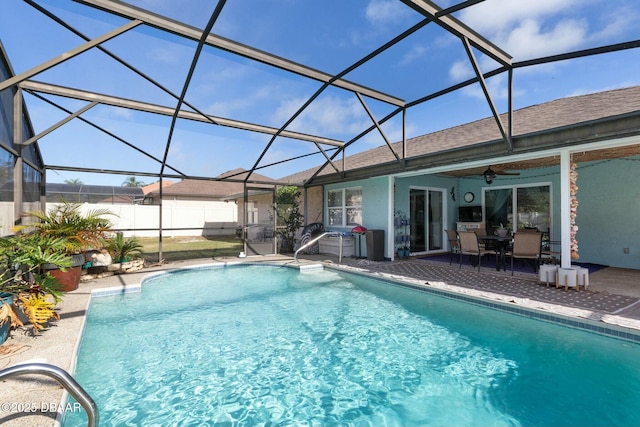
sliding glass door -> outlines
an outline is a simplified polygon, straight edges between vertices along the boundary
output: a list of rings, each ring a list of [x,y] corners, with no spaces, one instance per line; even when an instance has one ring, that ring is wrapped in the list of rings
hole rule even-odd
[[[410,246],[411,253],[426,253],[443,249],[444,235],[445,190],[432,188],[412,188],[410,190],[410,233],[411,237]]]
[[[537,184],[539,185],[518,186],[488,189],[484,189],[484,201],[487,232],[490,234],[502,224],[512,230],[533,229],[544,232],[548,232],[551,225],[551,184]]]

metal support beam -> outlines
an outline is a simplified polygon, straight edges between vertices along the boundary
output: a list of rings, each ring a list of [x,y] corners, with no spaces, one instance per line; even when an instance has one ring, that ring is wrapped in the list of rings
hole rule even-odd
[[[176,123],[177,123],[178,115],[181,110],[182,105],[190,84],[203,48],[205,39],[212,29],[215,22],[218,18],[227,0],[219,0],[203,32],[201,33],[197,47],[191,62],[191,64],[183,85],[182,91],[172,115],[171,122],[168,133],[167,140],[160,170],[160,174],[162,175],[165,169]]]
[[[160,83],[130,64],[107,49],[100,45],[96,47],[96,48],[144,79],[163,91],[178,101],[179,96],[174,93]],[[28,4],[51,19],[70,31],[87,42],[90,38],[74,28],[66,22],[32,0],[23,0]],[[212,119],[199,109],[185,100],[184,104],[199,114],[208,121],[215,124]]]
[[[163,186],[164,188],[163,181],[163,175],[159,175],[159,202],[158,200],[159,207],[159,215],[158,222],[159,226],[158,231],[158,263],[163,263]]]
[[[343,147],[336,150],[336,152],[330,157],[333,159],[342,153],[343,157],[343,170],[342,175],[344,178],[345,172],[344,161],[344,157],[346,154],[346,148],[348,147],[363,137],[370,132],[375,129],[375,125],[372,125],[353,138],[349,141],[347,141]],[[320,173],[327,166],[327,162],[321,166],[305,181],[305,185],[308,185],[315,180]],[[404,107],[395,110],[389,114],[379,121],[381,124],[391,119],[397,114],[406,110],[406,108]],[[406,162],[406,156],[403,165],[403,167]],[[406,144],[406,141],[402,142]]]
[[[449,15],[463,9],[482,2],[485,0],[468,0],[462,2],[458,4],[445,9],[443,9],[436,13],[436,17],[440,18],[442,16]]]
[[[511,66],[511,56],[497,46],[481,36],[463,23],[452,17],[447,15],[439,15],[443,10],[430,1],[426,0],[400,0],[405,4],[424,16],[433,19],[436,24],[460,38],[465,38],[469,40],[472,45],[502,65],[507,66]]]
[[[358,91],[372,98],[397,106],[404,106],[404,101],[398,98],[358,84],[341,79],[333,80],[331,75],[271,54],[210,33],[205,40],[205,44],[272,66],[306,77],[350,91]],[[75,0],[75,1],[125,18],[139,20],[152,27],[178,35],[196,41],[200,39],[202,30],[130,5],[118,1],[108,0]]]
[[[13,197],[14,219],[14,225],[20,225],[22,221],[23,207],[23,144],[22,140],[23,136],[23,102],[22,91],[18,88],[13,95],[13,144],[17,152],[13,168]]]
[[[167,116],[173,116],[175,108],[168,107],[93,92],[34,81],[25,81],[20,83],[20,87],[27,90],[92,102],[94,101],[107,105]],[[200,114],[188,111],[179,111],[177,116],[183,119],[208,123],[214,123],[221,126],[265,134],[274,135],[278,132],[276,128],[208,115],[204,117]],[[339,147],[345,145],[343,141],[286,130],[279,133],[283,137]]]
[[[111,137],[124,144],[136,151],[153,160],[158,163],[161,163],[161,160],[141,149],[135,145],[131,143],[111,132],[80,116],[78,116],[78,119]],[[32,95],[44,101],[69,114],[71,114],[71,111],[36,93],[32,93]],[[171,166],[167,166],[181,176],[182,180],[186,175]]]
[[[328,163],[329,161],[329,163],[337,173],[340,173],[340,171],[337,166],[333,163],[332,159],[328,156],[325,150],[318,144],[316,144],[316,146],[318,150],[325,158]]]
[[[0,92],[7,88],[15,85],[74,57],[96,46],[109,40],[134,28],[143,23],[137,19],[111,31],[104,35],[96,38],[80,46],[41,64],[16,76],[0,82]]]
[[[396,159],[399,164],[403,163],[393,148],[390,142],[379,123],[376,120],[373,114],[366,104],[364,100],[360,94],[356,92],[356,95],[361,104],[376,127],[389,149]]]
[[[509,143],[509,146],[512,150],[513,146],[513,69],[509,69],[508,74],[508,122],[507,135]]]
[[[510,153],[513,149],[511,139],[507,136],[498,111],[493,102],[488,87],[473,53],[468,39],[462,38],[464,46],[482,89],[493,115],[500,132],[508,148]]]
[[[337,80],[352,71],[356,69],[383,52],[395,45],[431,22],[431,19],[424,19],[365,56],[333,77],[333,81]],[[313,100],[314,100],[328,87],[331,82],[327,82],[320,88],[299,108],[297,112],[292,115],[282,127],[281,129],[285,128],[309,106]],[[332,159],[342,152],[344,158],[344,148],[352,143],[361,136],[358,136],[350,142],[346,144],[331,157]],[[325,163],[313,174],[309,181],[313,180],[318,173],[328,165]],[[255,168],[271,145],[272,141],[267,146],[254,166]],[[345,170],[343,161],[343,175]],[[398,108],[393,114],[397,113],[399,110]],[[369,132],[368,129],[365,134]]]
[[[640,47],[640,39],[632,41],[609,45],[562,54],[560,54],[544,57],[518,62],[513,64],[513,68],[519,68],[531,66],[578,58],[589,56],[602,54],[637,48]]]
[[[24,144],[25,146],[29,145],[50,133],[59,128],[66,123],[67,123],[92,108],[99,104],[96,102],[92,102],[79,110],[71,114],[45,130],[34,136],[25,141]]]
[[[403,108],[402,111],[402,158],[403,168],[406,164],[407,150],[406,127],[406,108]]]

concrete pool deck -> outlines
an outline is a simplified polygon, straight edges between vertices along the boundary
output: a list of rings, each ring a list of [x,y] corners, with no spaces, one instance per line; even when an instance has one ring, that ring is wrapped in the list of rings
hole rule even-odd
[[[339,264],[337,258],[325,255],[304,255],[299,258],[301,265],[323,264],[356,272],[366,272],[380,277],[407,282],[411,285],[456,293],[529,309],[605,325],[640,334],[640,271],[608,268],[591,274],[589,290],[564,290],[538,283],[536,274],[498,272],[489,267],[479,272],[468,265],[459,266],[416,259],[375,262],[364,259],[346,258]],[[96,279],[82,283],[78,290],[66,294],[59,306],[60,319],[38,337],[31,337],[18,329],[0,348],[0,369],[23,363],[40,362],[55,365],[69,372],[74,372],[75,357],[92,291],[111,289],[121,290],[139,285],[144,278],[159,272],[202,265],[245,262],[258,263],[292,263],[291,257],[279,256],[203,259],[152,266],[137,272]],[[27,375],[2,381],[0,396],[0,423],[4,426],[54,426],[57,413],[66,408],[58,408],[65,391],[56,382],[42,376]]]

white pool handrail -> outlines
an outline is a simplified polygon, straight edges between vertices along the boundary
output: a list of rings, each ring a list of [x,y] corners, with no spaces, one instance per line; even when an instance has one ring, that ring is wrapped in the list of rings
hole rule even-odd
[[[339,263],[341,263],[342,257],[342,253],[343,235],[339,232],[335,232],[327,231],[314,238],[306,243],[296,250],[294,257],[294,262],[299,262],[297,259],[298,254],[301,250],[305,249],[318,241],[323,237],[330,235],[337,236],[340,238],[339,253]]]
[[[88,427],[98,427],[99,423],[99,415],[96,403],[90,396],[68,372],[54,365],[42,363],[24,363],[0,370],[0,381],[12,377],[29,374],[41,374],[54,379],[63,386],[72,397],[85,409],[88,419]]]

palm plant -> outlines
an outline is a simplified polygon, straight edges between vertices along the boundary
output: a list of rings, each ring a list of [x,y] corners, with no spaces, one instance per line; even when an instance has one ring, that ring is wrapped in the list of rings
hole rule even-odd
[[[135,176],[129,176],[122,184],[122,186],[127,187],[141,187],[145,185],[145,183],[137,180]]]
[[[105,247],[109,252],[115,262],[126,262],[141,255],[143,246],[135,237],[125,239],[121,233],[117,233],[116,236],[106,241]]]
[[[102,246],[106,239],[106,235],[113,226],[112,222],[105,217],[114,214],[107,209],[99,209],[91,210],[83,215],[80,211],[80,204],[64,202],[56,205],[47,211],[36,211],[26,213],[39,221],[28,226],[35,228],[38,234],[54,238],[62,238],[65,242],[65,251],[69,254],[79,253],[83,250]]]
[[[43,266],[60,282],[62,291],[73,291],[80,285],[81,267],[85,262],[85,256],[82,252],[90,249],[101,248],[106,240],[112,226],[111,222],[106,216],[114,214],[106,209],[94,209],[85,213],[81,212],[79,203],[72,203],[64,202],[58,204],[46,211],[33,211],[26,214],[37,221],[26,225],[20,226],[18,230],[35,230],[34,233],[43,238],[60,239],[64,246],[62,250],[64,254],[72,256],[73,265],[67,271],[63,271],[54,263]]]

